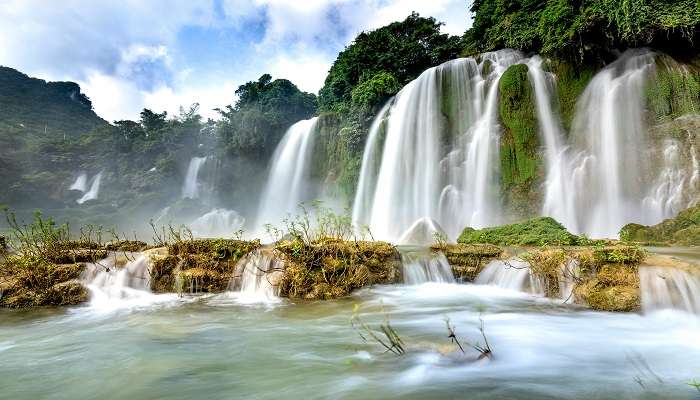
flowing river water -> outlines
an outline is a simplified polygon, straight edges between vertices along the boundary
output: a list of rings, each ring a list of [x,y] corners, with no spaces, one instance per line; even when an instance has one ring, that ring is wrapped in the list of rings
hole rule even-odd
[[[98,296],[82,307],[18,311],[0,310],[0,399],[187,399],[199,397],[210,399],[252,398],[257,399],[384,399],[388,398],[429,399],[469,398],[474,399],[688,399],[699,394],[684,382],[700,378],[700,316],[676,310],[663,310],[645,314],[596,312],[555,300],[489,285],[432,282],[415,285],[376,286],[356,292],[351,297],[338,300],[309,302],[273,299],[251,304],[232,294],[187,296],[128,293],[108,300]],[[388,319],[405,343],[406,353],[397,357],[375,343],[366,343],[350,323],[355,305],[363,321],[374,327]],[[494,358],[477,360],[479,353],[467,344],[484,344],[479,328],[481,319]],[[466,352],[462,353],[448,338],[444,319],[448,318]]]

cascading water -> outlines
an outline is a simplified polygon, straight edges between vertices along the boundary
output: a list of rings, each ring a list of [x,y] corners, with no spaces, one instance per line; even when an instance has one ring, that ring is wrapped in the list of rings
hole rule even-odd
[[[575,228],[575,224],[577,212],[573,199],[575,195],[575,190],[572,180],[573,173],[571,164],[564,141],[563,129],[560,121],[552,106],[552,95],[556,93],[555,80],[553,74],[545,72],[542,67],[543,61],[540,57],[536,56],[527,61],[528,75],[534,90],[536,105],[536,112],[540,136],[544,146],[544,155],[546,174],[544,186],[545,190],[542,214],[552,217],[573,229]]]
[[[495,260],[489,263],[478,275],[475,280],[475,284],[496,286],[505,289],[516,291],[524,292],[540,296],[544,296],[544,286],[540,279],[539,279],[531,273],[530,266],[527,262],[519,259],[512,259],[505,261],[499,260]]]
[[[245,223],[245,218],[240,215],[235,211],[221,208],[217,208],[199,217],[190,224],[193,236],[198,237],[214,237],[229,238],[233,237],[236,233],[242,229]]]
[[[257,217],[256,228],[268,223],[279,224],[289,214],[294,213],[301,202],[313,199],[311,187],[309,180],[309,167],[312,156],[317,118],[299,121],[290,127],[276,149],[272,159],[266,186],[263,193]]]
[[[402,272],[404,283],[410,285],[414,285],[429,282],[438,282],[451,283],[455,281],[451,266],[443,253],[434,253],[427,249],[401,249]]]
[[[238,262],[236,269],[236,275],[231,281],[229,285],[230,294],[240,303],[246,304],[265,303],[275,303],[281,301],[277,294],[277,286],[284,268],[284,264],[282,260],[274,255],[271,250],[263,248],[250,253]]]
[[[199,197],[199,188],[198,179],[199,171],[203,164],[207,161],[208,157],[193,157],[190,162],[188,168],[182,190],[182,199],[195,199]]]
[[[113,255],[96,263],[87,263],[86,268],[80,279],[91,292],[90,305],[95,308],[102,309],[117,309],[122,307],[145,306],[161,301],[174,299],[174,295],[156,295],[151,293],[150,286],[150,260],[147,254],[137,253],[139,254],[122,254],[121,256]]]
[[[100,172],[93,178],[90,187],[90,189],[79,199],[75,201],[79,204],[82,204],[90,200],[94,200],[98,198],[100,186],[101,182],[102,172]]]
[[[75,181],[74,182],[69,188],[69,190],[73,190],[82,192],[84,193],[87,189],[87,174],[85,173],[81,173],[81,174],[77,176]]]
[[[646,313],[666,309],[674,309],[696,314],[700,314],[700,275],[695,275],[688,272],[673,268],[667,267],[643,267],[639,268],[642,310]]]
[[[483,55],[480,64],[473,58],[457,59],[427,70],[403,88],[391,103],[382,110],[373,123],[366,146],[353,212],[354,226],[369,226],[375,238],[394,241],[419,218],[435,219],[445,230],[450,239],[454,239],[465,226],[481,227],[499,221],[498,191],[494,189],[498,172],[497,151],[499,133],[497,119],[497,81],[507,67],[521,58],[520,53],[506,50]],[[444,144],[451,141],[455,144],[447,152]],[[443,115],[449,113],[448,119]]]

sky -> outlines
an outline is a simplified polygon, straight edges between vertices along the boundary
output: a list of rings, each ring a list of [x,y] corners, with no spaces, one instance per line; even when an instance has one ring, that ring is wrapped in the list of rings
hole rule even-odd
[[[359,32],[374,29],[395,21],[402,20],[413,11],[444,21],[443,32],[460,35],[470,26],[467,0],[200,0],[1,0],[0,5],[0,65],[15,68],[31,76],[49,80],[65,80],[78,82],[100,116],[108,120],[136,119],[143,108],[174,113],[182,106],[199,103],[201,115],[215,117],[214,108],[233,103],[235,88],[266,73],[290,80],[303,90],[315,93],[320,89],[331,65],[337,55]]]

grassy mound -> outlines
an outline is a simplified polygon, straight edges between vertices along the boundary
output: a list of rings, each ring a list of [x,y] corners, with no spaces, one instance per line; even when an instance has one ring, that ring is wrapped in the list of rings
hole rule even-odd
[[[155,292],[161,293],[174,291],[195,293],[206,292],[221,292],[227,290],[230,280],[235,276],[237,262],[243,257],[261,246],[259,240],[249,241],[226,239],[197,239],[176,241],[165,248],[150,250],[151,254],[152,266],[150,270],[151,282],[151,289]]]
[[[589,239],[575,235],[569,232],[558,222],[552,218],[548,217],[541,217],[513,224],[476,230],[472,228],[466,227],[458,239],[458,243],[469,244],[474,244],[478,243],[499,245],[506,246],[535,246],[558,245],[572,246],[579,245],[587,245],[591,243]]]
[[[700,246],[700,204],[680,212],[675,218],[667,219],[656,225],[652,226],[646,226],[634,223],[625,225],[620,232],[620,238],[625,241],[636,242],[651,244],[670,244],[688,246]]]
[[[280,241],[274,249],[282,254],[287,266],[280,284],[280,295],[292,298],[317,299],[331,299],[346,296],[356,289],[373,284],[384,284],[395,283],[401,281],[400,266],[400,257],[395,247],[388,243],[344,240],[332,238],[322,238],[307,242],[298,240]]]

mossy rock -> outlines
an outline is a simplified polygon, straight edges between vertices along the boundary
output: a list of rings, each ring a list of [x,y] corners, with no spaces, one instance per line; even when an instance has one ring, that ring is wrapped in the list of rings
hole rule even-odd
[[[634,265],[638,265],[646,258],[647,252],[642,248],[638,246],[616,245],[618,246],[607,246],[594,249],[593,254],[595,261],[599,264],[606,264],[610,263],[615,264]]]
[[[485,243],[504,246],[532,246],[563,245],[570,246],[584,244],[588,244],[590,240],[575,235],[569,232],[558,222],[552,218],[548,217],[541,217],[513,224],[476,230],[472,228],[465,228],[457,241],[464,244]]]
[[[607,286],[594,279],[584,284],[577,286],[575,290],[575,295],[589,305],[592,309],[601,311],[624,312],[632,312],[640,310],[640,294],[639,287],[631,286]]]
[[[331,238],[324,238],[308,243],[298,240],[288,240],[277,243],[275,249],[284,259],[286,267],[279,286],[281,296],[293,298],[318,299],[329,299],[347,296],[354,290],[373,284],[387,284],[400,282],[400,256],[393,245],[383,242],[347,241]]]
[[[84,264],[73,264],[59,265],[45,262],[45,260],[14,256],[3,261],[0,290],[2,294],[0,298],[0,307],[20,308],[29,307],[67,305],[76,304],[86,301],[88,297],[88,290],[76,281],[84,269]]]
[[[465,281],[473,281],[489,261],[500,256],[504,252],[500,247],[488,244],[449,244],[445,246],[433,246],[431,250],[437,252],[442,252],[448,261],[456,278]]]
[[[228,258],[240,259],[247,254],[261,246],[260,240],[248,241],[229,239],[196,239],[192,240],[185,240],[177,242],[168,246],[169,254],[181,256],[195,254],[211,254],[221,259]]]
[[[180,262],[180,258],[172,255],[156,257],[151,256],[150,281],[152,291],[156,293],[164,293],[176,291],[175,282],[175,270]]]
[[[144,242],[135,240],[121,240],[115,242],[107,243],[104,247],[105,250],[110,251],[137,252],[147,248],[148,244]]]
[[[690,246],[700,246],[700,204],[680,212],[676,217],[667,219],[656,225],[650,226],[645,226],[637,224],[628,224],[623,227],[620,232],[620,239],[626,241],[647,243],[649,242],[681,245]]]
[[[177,288],[183,291],[193,293],[200,293],[204,292],[209,293],[216,293],[226,291],[233,274],[226,274],[202,268],[190,268],[179,273],[182,284],[182,288]]]
[[[542,177],[541,162],[539,149],[538,126],[536,115],[536,103],[535,94],[528,77],[528,67],[524,64],[516,64],[511,66],[504,72],[499,81],[499,113],[503,128],[500,147],[501,181],[502,188],[505,194],[507,205],[516,216],[525,217],[536,214],[540,203],[537,187]]]
[[[557,297],[561,294],[560,281],[560,276],[563,266],[571,259],[571,255],[566,251],[562,249],[539,249],[529,251],[519,256],[523,260],[529,262],[531,273],[540,279],[543,284],[545,295],[549,297]]]

